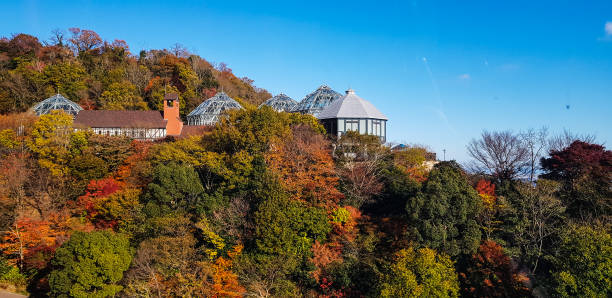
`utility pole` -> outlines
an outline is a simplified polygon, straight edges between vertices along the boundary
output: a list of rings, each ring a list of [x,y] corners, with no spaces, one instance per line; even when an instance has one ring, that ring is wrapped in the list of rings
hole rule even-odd
[[[446,149],[441,150],[443,151],[443,161],[446,161],[446,156],[445,158],[446,153]]]

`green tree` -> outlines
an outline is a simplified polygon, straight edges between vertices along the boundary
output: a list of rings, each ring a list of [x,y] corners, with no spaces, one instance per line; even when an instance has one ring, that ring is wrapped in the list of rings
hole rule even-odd
[[[49,276],[50,294],[55,297],[108,297],[116,295],[122,288],[118,283],[122,278],[124,273],[130,265],[132,255],[128,240],[126,237],[108,231],[89,232],[74,232],[70,239],[57,250],[52,262],[53,270]]]
[[[242,266],[250,269],[243,269],[246,276],[259,276],[247,284],[257,284],[262,286],[274,288],[273,292],[281,296],[294,295],[294,282],[307,284],[314,281],[311,272],[315,269],[310,260],[312,253],[311,248],[315,241],[324,242],[331,228],[324,210],[316,207],[307,207],[301,202],[288,199],[285,195],[271,196],[261,203],[255,213],[255,235],[254,239],[255,245],[248,255],[243,259]]]
[[[286,196],[272,197],[261,203],[255,214],[256,234],[256,244],[258,251],[268,254],[277,254],[301,257],[310,253],[310,249],[315,240],[323,243],[331,229],[326,214],[322,209],[313,207],[306,207],[303,203],[286,198]]]
[[[169,213],[179,208],[188,211],[196,209],[201,202],[204,189],[196,172],[192,167],[183,166],[172,163],[167,165],[160,164],[155,167],[153,171],[153,180],[148,186],[148,192],[145,199],[148,201],[146,207],[147,212],[155,216]]]
[[[594,228],[587,226],[571,226],[562,236],[558,251],[555,257],[554,268],[552,271],[552,279],[550,285],[551,295],[562,297],[608,297],[612,296],[612,236],[602,228]]]
[[[447,255],[437,253],[433,250],[428,248],[423,248],[416,250],[411,248],[400,250],[396,255],[396,259],[389,269],[389,273],[384,276],[380,296],[383,297],[458,297],[459,293],[459,283],[451,260]]]
[[[451,256],[457,256],[461,254],[473,254],[478,248],[481,237],[480,227],[477,221],[477,217],[482,207],[482,202],[476,191],[471,187],[459,165],[455,161],[438,163],[431,172],[428,179],[424,184],[421,192],[414,198],[408,201],[406,207],[409,217],[414,227],[413,231],[416,239],[421,245],[439,250]]]

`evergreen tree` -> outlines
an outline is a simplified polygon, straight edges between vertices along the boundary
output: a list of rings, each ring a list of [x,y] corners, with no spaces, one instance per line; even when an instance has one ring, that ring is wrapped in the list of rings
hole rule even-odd
[[[75,232],[67,242],[57,249],[55,256],[51,262],[53,269],[49,277],[49,283],[51,290],[51,296],[56,297],[108,297],[116,295],[122,288],[118,283],[123,278],[123,272],[129,268],[132,256],[127,238],[108,231],[86,233],[82,232]]]
[[[461,254],[473,254],[478,248],[481,237],[481,233],[477,218],[482,207],[482,202],[477,192],[471,187],[459,165],[455,161],[438,163],[431,172],[420,193],[406,204],[406,209],[413,228],[413,234],[417,242],[423,246],[433,248],[452,256],[457,256]]]

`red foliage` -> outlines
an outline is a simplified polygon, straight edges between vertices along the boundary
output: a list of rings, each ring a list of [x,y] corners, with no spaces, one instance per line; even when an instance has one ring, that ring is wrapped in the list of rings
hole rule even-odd
[[[593,178],[605,179],[609,179],[609,173],[612,172],[612,151],[606,150],[603,146],[579,141],[575,141],[568,147],[560,151],[553,151],[550,153],[551,157],[542,159],[542,167],[549,172],[542,176],[548,179],[557,180],[572,180],[587,174],[593,175]]]
[[[105,178],[98,180],[92,180],[87,187],[85,194],[77,199],[77,205],[87,211],[89,219],[90,218],[94,217],[96,213],[95,208],[96,198],[107,196],[116,192],[121,188],[121,183],[112,178]]]
[[[523,274],[517,272],[510,259],[504,252],[502,247],[493,241],[485,241],[479,248],[476,254],[472,255],[472,262],[466,273],[460,273],[459,275],[465,286],[463,290],[467,296],[482,297],[521,297],[529,295],[529,290],[524,284],[528,283],[528,278]]]
[[[480,180],[479,180],[475,188],[476,190],[479,194],[483,194],[491,196],[495,196],[495,184],[494,184],[489,181],[482,179]]]

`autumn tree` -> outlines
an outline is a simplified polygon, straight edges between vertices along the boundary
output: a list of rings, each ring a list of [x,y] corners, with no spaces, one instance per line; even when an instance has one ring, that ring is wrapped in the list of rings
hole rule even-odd
[[[610,216],[612,209],[611,201],[612,197],[612,151],[606,150],[603,146],[579,141],[575,141],[568,147],[560,151],[550,151],[550,157],[541,159],[542,167],[546,172],[540,177],[552,180],[559,181],[561,185],[560,197],[566,206],[568,214],[574,218],[584,220],[590,220]]]
[[[381,297],[459,297],[459,283],[451,259],[445,255],[428,248],[423,248],[416,250],[412,248],[400,250],[396,253],[395,260],[390,266],[388,274],[384,276],[380,294]]]
[[[406,208],[410,220],[414,227],[412,234],[421,245],[439,250],[453,257],[462,254],[471,254],[475,252],[480,242],[481,236],[480,226],[477,221],[477,217],[481,211],[482,203],[478,194],[469,184],[460,166],[455,161],[438,163],[430,173],[429,178],[423,185],[421,192],[414,198],[408,201]]]
[[[395,150],[393,153],[393,157],[394,163],[397,167],[410,176],[410,178],[415,180],[421,182],[425,181],[427,176],[427,169],[425,165],[427,155],[427,151],[425,148],[417,146],[412,146],[410,147],[406,147],[399,150]]]
[[[462,283],[462,287],[463,295],[469,297],[524,297],[530,295],[528,288],[524,285],[528,280],[527,276],[518,272],[517,268],[513,265],[511,260],[504,252],[502,247],[493,241],[486,240],[479,248],[477,252],[473,255],[466,273],[459,273]]]
[[[479,220],[483,229],[485,238],[488,240],[492,240],[494,233],[502,229],[503,222],[501,218],[504,214],[508,213],[510,208],[506,202],[504,196],[497,196],[495,192],[495,184],[489,181],[481,179],[477,183],[475,189],[478,193],[482,201],[483,208],[479,216]]]
[[[128,240],[125,236],[106,231],[98,231],[89,233],[75,232],[70,239],[57,250],[52,262],[53,270],[49,277],[49,284],[51,288],[51,296],[72,296],[83,297],[88,296],[107,297],[116,295],[122,288],[118,283],[122,278],[124,273],[128,268],[132,259],[132,255]]]
[[[58,111],[54,111],[50,114],[42,115],[39,120],[35,122],[31,134],[31,139],[28,143],[28,147],[36,156],[40,165],[50,171],[53,176],[62,176],[68,174],[69,170],[67,166],[71,155],[71,135],[75,133],[72,132],[72,117],[65,113]]]
[[[77,54],[83,52],[89,51],[101,46],[103,42],[100,36],[95,32],[91,30],[82,29],[78,28],[68,28],[72,36],[69,41]]]
[[[72,231],[77,230],[86,231],[91,229],[91,227],[70,216],[67,212],[48,214],[45,219],[39,219],[23,217],[16,219],[12,225],[2,235],[2,242],[0,242],[0,247],[13,264],[18,264],[21,269],[28,268],[44,268],[55,250],[67,237]]]
[[[99,100],[101,108],[107,110],[147,110],[147,105],[137,92],[136,87],[129,82],[125,81],[123,82],[116,82],[111,84],[101,95]]]
[[[308,125],[298,125],[291,128],[291,135],[283,142],[273,147],[266,156],[266,160],[269,166],[279,177],[281,182],[294,197],[315,206],[319,206],[331,211],[336,207],[342,197],[341,193],[337,190],[339,179],[336,174],[328,143],[322,135],[312,130]]]

